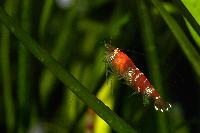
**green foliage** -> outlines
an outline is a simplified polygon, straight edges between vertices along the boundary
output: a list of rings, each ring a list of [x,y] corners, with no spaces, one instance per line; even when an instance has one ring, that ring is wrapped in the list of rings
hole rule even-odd
[[[37,129],[47,132],[86,132],[86,128],[88,113],[88,106],[94,110],[114,131],[123,133],[136,132],[156,132],[161,133],[182,132],[186,133],[191,132],[200,132],[199,119],[200,71],[200,53],[199,55],[200,38],[199,1],[175,0],[174,3],[157,0],[116,1],[96,0],[72,0],[66,5],[62,4],[58,4],[58,0],[55,1],[51,0],[40,1],[28,0],[5,0],[1,2],[0,13],[0,128],[0,132],[17,133],[33,132]],[[126,52],[133,59],[135,64],[144,72],[161,95],[165,99],[172,103],[172,110],[166,113],[156,112],[153,108],[152,101],[144,108],[142,96],[137,94],[130,97],[132,90],[124,84],[121,80],[116,81],[112,76],[108,77],[105,76],[108,71],[105,67],[105,53],[104,42],[111,39],[112,45],[118,47]],[[94,132],[102,132],[103,127],[99,124],[94,126],[99,128]],[[104,91],[110,89],[111,87],[112,91]],[[107,107],[108,105],[112,110]]]

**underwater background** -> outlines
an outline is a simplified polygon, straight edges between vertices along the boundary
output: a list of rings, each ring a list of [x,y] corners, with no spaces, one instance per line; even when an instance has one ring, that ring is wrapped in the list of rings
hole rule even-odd
[[[148,132],[159,133],[196,133],[200,132],[200,22],[200,1],[196,0],[191,1],[183,0],[136,0],[132,1],[112,0],[0,0],[0,133],[96,133],[135,132],[144,133]],[[105,43],[110,42],[112,46],[117,47],[125,53],[133,60],[135,64],[146,76],[162,97],[170,103],[173,107],[167,112],[159,112],[154,109],[153,102],[150,100],[148,105],[144,106],[143,96],[139,94],[134,94],[134,90],[125,84],[116,74],[111,72],[105,61]]]

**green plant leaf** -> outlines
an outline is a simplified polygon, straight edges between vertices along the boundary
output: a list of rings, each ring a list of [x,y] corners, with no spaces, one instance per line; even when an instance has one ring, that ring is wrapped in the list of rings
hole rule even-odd
[[[7,26],[7,27],[16,37],[16,38],[20,40],[24,45],[34,56],[38,58],[38,60],[48,68],[64,85],[68,88],[78,97],[85,103],[88,105],[103,119],[116,131],[120,133],[132,133],[136,132],[132,127],[127,124],[117,115],[111,110],[101,101],[92,94],[76,79],[58,63],[55,59],[51,57],[45,49],[44,49],[34,40],[23,30],[19,27],[9,15],[0,7],[0,21]]]
[[[163,7],[158,0],[151,0],[152,2],[158,10],[166,23],[174,35],[178,42],[180,46],[187,58],[190,62],[192,66],[195,71],[197,76],[200,77],[200,56],[196,50],[193,46],[192,44],[185,34],[183,30],[178,24],[174,18],[169,15],[169,14]]]
[[[200,48],[200,18],[199,14],[200,8],[200,1],[198,0],[189,0],[191,1],[185,0],[181,0],[183,1],[178,0],[174,0],[174,1],[177,5],[182,13],[186,19],[186,22],[191,33],[199,48]]]

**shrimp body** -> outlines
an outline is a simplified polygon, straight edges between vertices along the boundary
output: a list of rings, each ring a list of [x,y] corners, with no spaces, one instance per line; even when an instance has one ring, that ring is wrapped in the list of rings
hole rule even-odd
[[[150,98],[154,100],[154,106],[156,110],[160,110],[161,112],[168,111],[171,106],[167,101],[166,103],[163,99],[162,100],[160,95],[151,84],[143,73],[138,69],[130,58],[123,52],[118,49],[120,48],[113,48],[110,44],[106,44],[106,61],[109,65],[111,69],[111,70],[119,75],[119,77],[124,79],[128,85],[132,88],[137,92],[141,94],[146,97]]]

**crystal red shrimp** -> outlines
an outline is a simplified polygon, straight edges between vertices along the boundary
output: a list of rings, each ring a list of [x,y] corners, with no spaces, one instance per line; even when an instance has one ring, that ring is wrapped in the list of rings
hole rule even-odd
[[[151,84],[142,72],[138,69],[130,58],[118,48],[115,48],[113,47],[109,44],[105,44],[106,50],[106,61],[110,67],[112,71],[118,75],[119,77],[124,79],[128,85],[132,87],[135,91],[141,94],[145,97],[150,98],[154,100],[154,104],[155,110],[158,110],[162,112],[167,111],[171,108],[171,104],[170,104],[162,99],[160,95]]]

